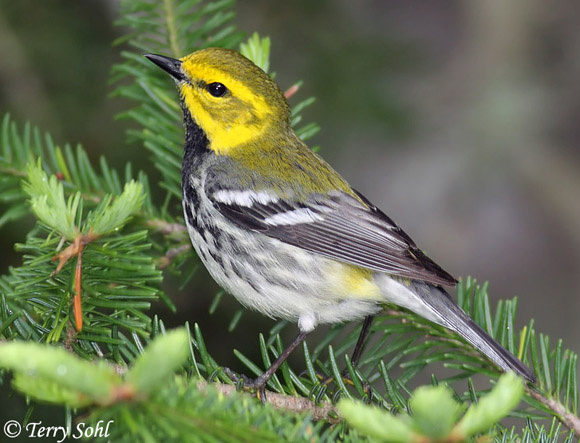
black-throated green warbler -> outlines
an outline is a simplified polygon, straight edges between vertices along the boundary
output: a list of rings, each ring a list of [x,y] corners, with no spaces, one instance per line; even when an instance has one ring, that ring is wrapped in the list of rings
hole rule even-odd
[[[239,53],[227,49],[212,48],[198,51],[179,60],[151,54],[145,56],[170,74],[177,83],[183,107],[186,135],[182,169],[182,188],[185,219],[193,245],[213,278],[244,305],[274,318],[282,318],[299,323],[300,335],[265,373],[249,384],[263,392],[267,381],[288,355],[317,325],[367,318],[379,312],[387,302],[406,308],[457,333],[503,370],[514,371],[529,381],[535,381],[534,373],[495,341],[458,307],[442,286],[455,286],[456,280],[417,248],[411,238],[388,217],[356,191],[320,157],[306,146],[291,128],[289,107],[282,91],[267,74]]]

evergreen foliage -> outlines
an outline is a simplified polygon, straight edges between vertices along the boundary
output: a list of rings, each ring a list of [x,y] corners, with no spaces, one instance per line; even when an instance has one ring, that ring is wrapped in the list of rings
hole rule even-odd
[[[220,46],[238,49],[268,71],[270,41],[255,34],[246,41],[233,24],[233,0],[206,2],[199,0],[123,0],[118,22],[128,33],[116,43],[123,45],[122,60],[112,71],[113,95],[128,100],[131,107],[119,116],[135,122],[128,135],[145,147],[162,180],[150,186],[146,173],[135,173],[129,163],[120,174],[103,159],[94,167],[82,147],[58,146],[53,139],[28,123],[20,125],[4,115],[0,135],[0,200],[7,208],[0,216],[0,227],[33,213],[38,222],[23,242],[14,246],[22,255],[22,265],[8,269],[0,279],[0,367],[12,373],[12,387],[32,400],[63,405],[63,421],[73,430],[79,420],[94,425],[114,419],[109,441],[334,441],[364,441],[371,438],[387,441],[457,441],[485,436],[500,441],[572,441],[580,430],[578,415],[577,355],[535,330],[533,319],[520,330],[516,325],[517,299],[501,301],[492,312],[487,294],[487,284],[480,286],[470,277],[460,282],[457,293],[459,304],[499,342],[532,367],[538,377],[538,385],[524,388],[516,377],[501,377],[491,392],[485,380],[496,381],[501,374],[488,360],[447,330],[402,309],[390,307],[373,322],[367,348],[356,368],[348,358],[361,328],[335,324],[313,348],[303,343],[304,366],[290,367],[286,362],[268,384],[270,404],[264,404],[237,391],[207,348],[199,326],[166,332],[163,321],[149,314],[150,303],[160,300],[175,309],[161,284],[165,275],[188,283],[198,262],[189,244],[181,213],[180,173],[183,137],[179,105],[172,83],[141,54],[156,53],[178,57],[204,47]],[[279,322],[269,333],[256,339],[263,361],[255,363],[238,351],[234,351],[250,375],[262,373],[284,348],[280,333],[287,323]],[[293,99],[293,124],[301,138],[307,139],[319,130],[315,123],[302,125],[302,113],[315,99]],[[505,428],[499,421],[506,415],[519,419],[516,426]],[[151,200],[151,186],[165,191],[159,202]],[[238,311],[228,328],[234,329],[242,313]],[[294,95],[301,85],[297,82],[285,95]],[[211,311],[218,309],[221,295],[217,295]],[[432,387],[415,388],[429,381]]]

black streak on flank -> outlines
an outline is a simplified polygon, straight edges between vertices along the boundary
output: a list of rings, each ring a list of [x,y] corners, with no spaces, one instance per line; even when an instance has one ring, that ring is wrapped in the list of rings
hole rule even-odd
[[[208,249],[208,252],[209,254],[220,267],[223,271],[225,269],[223,261],[221,257],[217,252],[218,251],[215,252]]]
[[[219,229],[214,225],[210,223],[208,224],[207,224],[206,228],[209,233],[213,238],[217,248],[221,248],[221,241],[222,231]]]
[[[196,218],[193,213],[191,208],[191,204],[186,200],[186,204],[184,206],[186,218],[187,222],[191,225],[197,227],[197,222]]]
[[[199,206],[200,201],[199,199],[199,195],[197,191],[191,182],[191,181],[184,177],[189,183],[184,183],[183,188],[184,200],[194,207],[196,211]]]
[[[201,249],[198,251],[198,255],[202,258],[203,261],[207,261],[207,256],[205,252]]]

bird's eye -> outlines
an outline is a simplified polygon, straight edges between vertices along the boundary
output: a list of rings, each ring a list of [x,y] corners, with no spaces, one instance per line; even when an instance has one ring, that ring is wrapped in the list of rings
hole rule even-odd
[[[217,97],[222,97],[226,94],[227,90],[226,86],[221,83],[217,82],[207,84],[206,89],[212,96]]]

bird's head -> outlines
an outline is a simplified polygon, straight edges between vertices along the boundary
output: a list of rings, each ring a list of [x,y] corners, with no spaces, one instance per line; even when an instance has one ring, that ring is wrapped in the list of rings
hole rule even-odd
[[[258,139],[272,131],[288,130],[290,126],[290,110],[283,93],[270,76],[248,59],[235,51],[221,48],[208,48],[193,53],[180,59],[175,59],[159,55],[147,54],[147,58],[170,74],[177,83],[184,106],[184,112],[189,112],[193,120],[204,132],[210,143],[209,147],[218,154],[226,154],[236,147]]]

